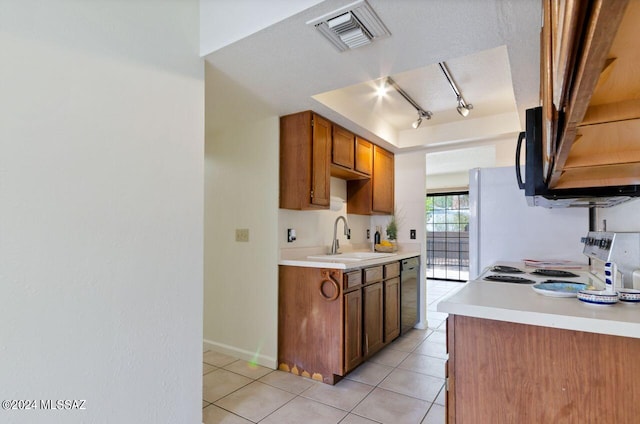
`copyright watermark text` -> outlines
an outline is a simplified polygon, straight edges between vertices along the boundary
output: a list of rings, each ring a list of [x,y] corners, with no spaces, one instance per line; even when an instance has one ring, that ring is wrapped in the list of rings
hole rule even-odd
[[[50,399],[44,400],[28,400],[4,400],[0,403],[3,410],[86,410],[86,400],[75,400],[67,399],[63,400],[59,399],[55,400]]]

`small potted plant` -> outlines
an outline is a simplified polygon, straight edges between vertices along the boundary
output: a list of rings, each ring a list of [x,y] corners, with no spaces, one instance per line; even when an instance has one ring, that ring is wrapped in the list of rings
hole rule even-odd
[[[387,237],[391,242],[395,242],[397,238],[397,222],[395,216],[396,215],[392,215],[390,220],[386,228],[386,231]]]

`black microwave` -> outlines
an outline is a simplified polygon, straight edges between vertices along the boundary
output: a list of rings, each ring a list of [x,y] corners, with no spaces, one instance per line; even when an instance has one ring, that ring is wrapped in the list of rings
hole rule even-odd
[[[636,185],[582,188],[550,189],[548,185],[549,175],[553,167],[553,162],[549,163],[545,166],[543,152],[543,123],[542,106],[526,110],[526,126],[525,131],[519,134],[516,148],[515,167],[517,181],[519,188],[524,190],[529,206],[540,206],[549,208],[562,207],[610,207],[640,196],[640,186]],[[520,163],[521,151],[523,143],[525,148],[524,181],[522,177],[522,167]]]

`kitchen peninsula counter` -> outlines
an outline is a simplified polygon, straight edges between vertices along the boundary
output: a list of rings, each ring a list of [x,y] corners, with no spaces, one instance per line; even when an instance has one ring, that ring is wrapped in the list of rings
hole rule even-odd
[[[569,330],[628,337],[640,338],[640,304],[626,304],[622,302],[609,306],[586,304],[574,298],[557,298],[540,295],[533,291],[529,285],[471,280],[457,292],[439,303],[438,311],[456,315]]]
[[[445,398],[447,423],[593,423],[597,422],[636,423],[640,412],[636,387],[640,377],[640,367],[634,366],[640,354],[640,305],[616,304],[608,307],[584,304],[575,298],[557,298],[540,295],[532,290],[530,285],[482,281],[470,281],[458,291],[439,303],[438,311],[447,312],[447,345],[448,359],[446,363],[447,387]]]

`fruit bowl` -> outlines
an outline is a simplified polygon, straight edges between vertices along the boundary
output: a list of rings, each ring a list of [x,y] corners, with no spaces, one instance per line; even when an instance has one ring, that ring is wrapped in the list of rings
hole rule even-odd
[[[396,243],[392,243],[388,244],[375,244],[374,249],[378,252],[386,252],[388,253],[395,252],[399,249],[398,248]]]

